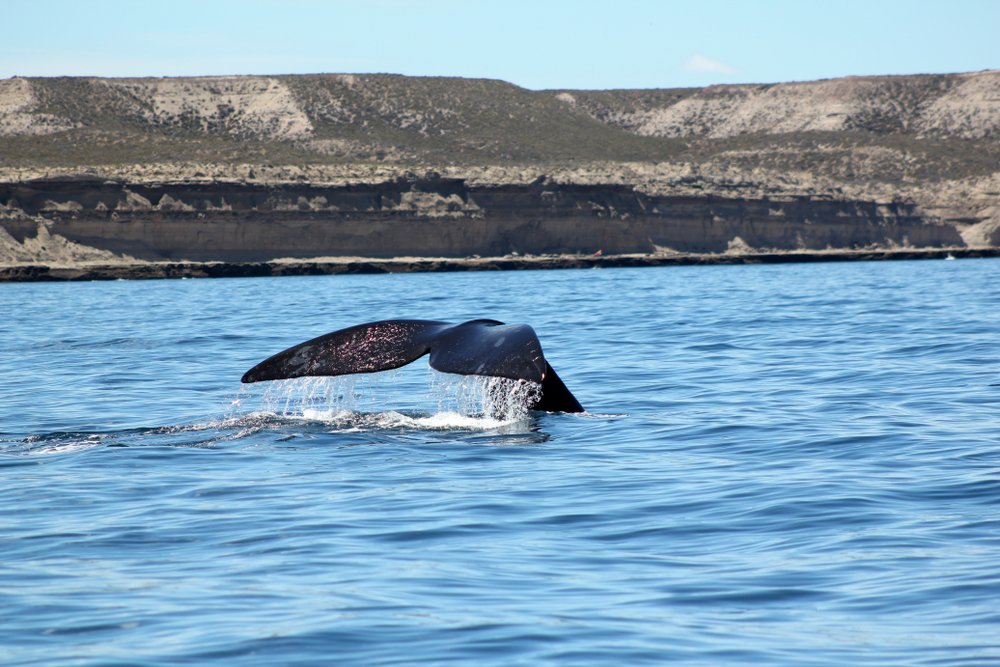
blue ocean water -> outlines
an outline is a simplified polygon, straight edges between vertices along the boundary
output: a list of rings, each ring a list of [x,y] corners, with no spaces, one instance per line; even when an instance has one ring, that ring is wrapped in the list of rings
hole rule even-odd
[[[7,665],[310,665],[448,664],[547,665],[997,665],[1000,654],[1000,259],[977,260],[166,281],[0,285],[0,663]],[[510,412],[490,417],[487,382],[439,375],[423,363],[379,375],[239,385],[242,372],[268,355],[307,338],[352,324],[387,318],[473,319],[478,316],[533,324],[552,364],[588,411],[580,415]]]

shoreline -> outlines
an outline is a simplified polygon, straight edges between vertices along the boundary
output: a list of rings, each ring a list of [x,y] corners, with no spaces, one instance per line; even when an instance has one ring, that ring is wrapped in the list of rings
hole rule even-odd
[[[1000,257],[1000,247],[975,248],[953,247],[949,248],[796,251],[763,253],[713,254],[682,253],[661,255],[643,254],[612,254],[597,256],[562,255],[452,258],[387,258],[333,257],[309,259],[281,259],[259,262],[136,261],[132,262],[51,264],[27,263],[0,265],[0,282],[50,282],[197,278],[340,275],[435,272],[617,268],[672,266],[798,263]]]

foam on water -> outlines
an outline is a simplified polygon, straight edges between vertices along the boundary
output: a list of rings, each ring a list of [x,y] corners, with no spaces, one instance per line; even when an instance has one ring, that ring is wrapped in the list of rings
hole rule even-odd
[[[487,431],[514,425],[517,421],[506,421],[489,417],[464,415],[456,412],[440,412],[428,415],[409,415],[394,411],[367,414],[352,412],[334,412],[311,409],[304,409],[301,418],[306,421],[316,421],[325,423],[339,430],[394,429]]]

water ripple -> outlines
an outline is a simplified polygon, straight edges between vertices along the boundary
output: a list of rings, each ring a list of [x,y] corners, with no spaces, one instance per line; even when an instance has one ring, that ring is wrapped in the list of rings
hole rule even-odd
[[[0,662],[6,665],[549,664],[987,665],[999,663],[1000,447],[996,416],[1000,401],[998,260],[963,262],[707,267],[661,269],[3,286],[0,305],[19,319],[0,323],[0,360],[7,372],[0,401],[0,593]],[[441,320],[491,316],[535,325],[551,362],[589,411],[579,415],[532,413],[504,386],[436,374],[421,364],[374,376],[239,385],[241,372],[279,348],[348,324],[387,317],[423,317],[430,302]]]

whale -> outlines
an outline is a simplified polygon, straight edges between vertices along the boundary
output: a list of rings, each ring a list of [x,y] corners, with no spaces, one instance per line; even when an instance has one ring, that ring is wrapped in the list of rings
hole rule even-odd
[[[575,413],[583,412],[584,408],[545,359],[539,339],[532,327],[526,324],[509,324],[489,319],[477,319],[457,324],[431,320],[394,319],[372,322],[337,330],[292,346],[260,362],[242,376],[242,383],[248,383],[311,376],[332,376],[375,372],[399,368],[429,354],[429,367],[444,373],[505,378],[539,385],[528,408],[541,411]]]

